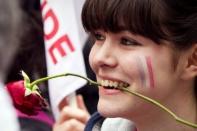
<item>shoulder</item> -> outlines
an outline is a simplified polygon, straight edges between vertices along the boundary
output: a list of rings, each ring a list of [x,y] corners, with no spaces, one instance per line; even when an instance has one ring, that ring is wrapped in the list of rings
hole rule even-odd
[[[102,131],[100,130],[104,131],[115,130],[120,131],[124,130],[125,131],[136,131],[136,128],[133,122],[129,120],[122,118],[105,118],[101,116],[97,111],[96,113],[94,113],[88,122],[86,126],[85,131]]]
[[[105,118],[101,116],[98,112],[95,112],[91,117],[87,124],[85,128],[85,131],[99,131],[103,122],[105,119]]]

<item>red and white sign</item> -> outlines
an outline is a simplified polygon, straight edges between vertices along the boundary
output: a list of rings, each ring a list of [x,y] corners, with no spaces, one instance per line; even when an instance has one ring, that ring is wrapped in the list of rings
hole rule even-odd
[[[80,16],[82,7],[84,0],[41,0],[41,4],[42,14],[44,24],[45,42],[45,47],[47,63],[48,75],[52,75],[66,73],[66,72],[75,73],[86,76],[84,62],[82,52],[82,47],[86,40],[87,36],[82,27],[81,22],[81,18]],[[53,79],[49,81],[49,94],[53,112],[57,119],[59,111],[58,109],[58,105],[62,99],[66,96],[73,96],[73,92],[84,85],[86,81],[76,77],[68,76],[69,77]]]

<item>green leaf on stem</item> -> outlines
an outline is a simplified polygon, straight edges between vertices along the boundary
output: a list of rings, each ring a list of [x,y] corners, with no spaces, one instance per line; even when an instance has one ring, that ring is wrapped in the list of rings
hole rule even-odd
[[[30,85],[30,79],[26,73],[22,70],[21,72],[24,79],[24,84],[25,88],[27,88],[31,90]]]

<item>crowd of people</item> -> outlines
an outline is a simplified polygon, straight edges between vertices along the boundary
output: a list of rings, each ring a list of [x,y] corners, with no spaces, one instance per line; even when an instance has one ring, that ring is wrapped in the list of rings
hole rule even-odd
[[[38,0],[23,0],[17,1],[5,0],[7,1],[0,0],[0,56],[1,60],[0,71],[0,106],[3,109],[0,114],[0,130],[13,131],[31,131],[35,130],[44,131],[112,131],[120,131],[124,130],[135,131],[172,131],[176,130],[181,131],[195,131],[197,127],[197,89],[196,85],[197,67],[197,0],[191,0],[187,1],[183,0],[123,0],[85,0],[81,16],[84,29],[90,36],[83,50],[87,73],[88,77],[96,81],[100,84],[99,88],[91,88],[87,85],[77,91],[77,100],[78,108],[66,106],[62,108],[59,118],[51,125],[39,120],[17,116],[14,107],[7,91],[3,88],[6,83],[22,79],[19,73],[22,68],[29,74],[31,78],[36,79],[47,75],[44,48],[43,25],[40,8],[40,4]],[[125,92],[125,90],[139,93],[159,102],[174,113],[169,114],[157,106],[138,97]],[[40,86],[42,95],[49,101],[47,82]],[[53,119],[53,115],[49,107],[45,112],[48,118]],[[184,120],[182,121],[176,121],[173,117],[175,114]]]

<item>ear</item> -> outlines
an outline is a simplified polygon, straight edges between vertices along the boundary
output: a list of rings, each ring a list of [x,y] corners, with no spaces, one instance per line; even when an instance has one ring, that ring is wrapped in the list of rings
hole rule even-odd
[[[195,78],[197,75],[197,44],[196,44],[192,46],[190,50],[189,48],[189,53],[187,54],[189,54],[186,60],[186,66],[184,67],[184,71],[182,75],[182,78],[186,80]]]

